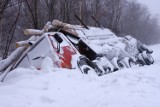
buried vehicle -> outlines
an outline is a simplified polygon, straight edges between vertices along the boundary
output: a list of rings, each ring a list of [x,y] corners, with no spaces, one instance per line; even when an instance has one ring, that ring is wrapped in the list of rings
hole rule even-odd
[[[123,37],[118,37],[113,33],[107,29],[103,30],[105,29],[96,28],[92,27],[90,30],[86,30],[86,29],[83,30],[83,34],[81,33],[85,38],[84,40],[88,43],[86,44],[90,46],[99,54],[101,54],[107,58],[117,70],[126,67],[128,68],[136,65],[150,65],[154,63],[154,60],[152,56],[151,55],[153,52],[153,50],[152,50],[138,40],[133,37],[129,35],[127,35]],[[99,32],[97,31],[102,32],[99,34],[93,32]],[[92,32],[89,32],[90,31]]]
[[[95,60],[94,62],[97,62],[97,64],[104,61],[104,60],[101,59],[105,59],[105,64],[107,65],[110,70],[110,71],[114,71],[126,67],[128,68],[137,65],[149,65],[154,63],[154,61],[151,55],[153,51],[150,49],[144,44],[139,41],[133,37],[129,35],[128,35],[124,37],[118,37],[108,29],[92,27],[87,27],[83,28],[79,26],[76,26],[65,23],[59,22],[61,21],[54,20],[52,23],[52,25],[62,29],[58,31],[60,31],[63,32],[65,36],[71,37],[75,39],[78,39],[80,45],[75,45],[73,41],[72,43],[72,39],[70,39],[71,43],[76,47],[84,47],[80,49],[85,49],[85,52],[84,50],[82,51],[78,49],[80,53],[88,58],[92,61]],[[97,55],[98,53],[98,56],[93,54],[95,51]],[[89,50],[94,50],[94,52],[93,52]],[[105,56],[106,58],[106,59],[104,58]],[[100,56],[102,57],[97,57]]]
[[[47,56],[51,58],[55,67],[72,69],[76,67],[75,63],[76,61],[77,65],[83,73],[87,74],[89,70],[93,70],[99,75],[103,75],[104,73],[108,73],[110,70],[107,65],[106,67],[107,62],[105,65],[106,66],[101,65],[97,65],[94,61],[98,57],[103,57],[101,56],[100,56],[89,47],[83,42],[80,40],[76,41],[75,43],[75,39],[73,44],[71,41],[71,37],[67,36],[66,37],[63,33],[57,32],[50,32],[42,35],[34,44],[30,43],[31,46],[30,46],[29,50],[26,50],[25,54],[14,64],[13,69],[19,67],[23,67],[27,68],[31,66],[35,67],[37,69],[41,69],[41,64],[44,58]],[[87,54],[81,54],[83,50],[84,53],[89,53],[87,57]],[[104,58],[107,60],[107,59],[105,56]]]
[[[134,38],[130,36],[118,37],[108,29],[104,29],[93,27],[89,27],[86,29],[82,27],[77,25],[73,25],[61,22],[57,20],[53,20],[53,22],[48,22],[42,30],[28,29],[25,30],[24,34],[32,37],[25,41],[21,41],[17,43],[18,48],[7,59],[0,62],[1,64],[0,73],[2,74],[18,67],[23,67],[27,68],[32,66],[37,69],[41,69],[41,64],[43,60],[47,56],[51,58],[55,67],[72,69],[79,68],[82,73],[87,74],[90,72],[94,72],[99,76],[124,68],[128,68],[134,65],[148,65],[153,64],[154,61],[151,55],[152,51],[139,41]]]

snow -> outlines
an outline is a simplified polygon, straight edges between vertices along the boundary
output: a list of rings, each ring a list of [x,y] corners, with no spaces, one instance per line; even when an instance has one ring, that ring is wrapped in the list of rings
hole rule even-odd
[[[112,36],[113,37],[117,36],[116,35],[108,29],[107,28],[103,29],[95,27],[89,27],[89,30],[87,29],[76,30],[76,32],[80,35],[78,36],[84,37],[82,36],[87,37],[85,36],[89,37],[102,36],[103,36],[107,35],[108,37]]]
[[[89,30],[85,29],[78,30],[76,31],[86,44],[92,48],[94,50],[96,50],[96,53],[105,55],[109,60],[113,59],[114,57],[118,57],[120,60],[126,58],[124,57],[129,57],[134,60],[135,60],[135,56],[136,56],[138,52],[137,47],[137,40],[131,36],[129,35],[124,36],[126,37],[118,37],[112,32],[108,29],[107,28],[103,29],[94,27],[88,27],[90,28]]]
[[[24,45],[23,47],[20,47],[18,48],[14,51],[13,52],[7,59],[3,60],[0,61],[0,72],[2,72],[4,70],[14,62],[17,58],[17,56],[18,58],[25,49]]]
[[[37,70],[32,67],[28,69],[24,68],[19,68],[12,71],[8,74],[3,83],[0,83],[0,107],[159,107],[160,105],[160,72],[160,55],[159,57],[160,49],[160,45],[150,46],[154,51],[153,55],[155,62],[153,65],[147,66],[136,67],[123,69],[116,72],[112,73],[99,77],[95,75],[85,75],[81,74],[80,70],[76,69],[71,70],[67,69],[53,68],[51,60],[48,56],[44,59],[41,66],[42,68],[41,70]]]
[[[153,55],[153,57],[156,63],[159,62],[160,62],[160,54],[159,56],[160,50],[160,44],[157,45],[153,46],[155,45],[149,47],[154,50]]]

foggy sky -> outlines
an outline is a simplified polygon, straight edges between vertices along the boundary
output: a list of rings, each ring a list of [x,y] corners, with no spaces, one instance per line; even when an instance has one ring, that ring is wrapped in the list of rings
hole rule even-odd
[[[149,9],[149,12],[153,14],[154,15],[160,15],[160,0],[136,0],[139,2],[146,5]]]

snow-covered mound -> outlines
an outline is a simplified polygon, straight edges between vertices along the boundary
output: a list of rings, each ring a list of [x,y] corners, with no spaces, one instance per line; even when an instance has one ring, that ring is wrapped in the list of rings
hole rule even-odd
[[[139,48],[137,44],[138,44],[138,40],[137,40],[133,37],[129,35],[127,35],[124,37],[120,37],[116,36],[113,32],[106,28],[102,29],[102,28],[93,27],[89,27],[89,30],[87,29],[76,30],[76,31],[83,40],[89,46],[94,50],[96,51],[96,53],[105,55],[107,58],[107,59],[111,60],[115,57],[117,57],[121,60],[125,58],[125,57],[129,57],[133,59],[134,61],[135,55],[136,57],[139,52],[138,49]]]
[[[155,63],[159,63],[160,61],[160,44],[157,45],[150,46],[150,48],[154,50],[153,55],[153,57],[155,61]]]
[[[28,69],[20,68],[14,70],[8,75],[3,83],[0,83],[0,107],[159,107],[160,105],[159,98],[160,100],[160,58],[159,54],[160,50],[160,45],[152,46],[151,47],[154,51],[153,56],[155,60],[155,64],[148,66],[136,67],[125,69],[99,77],[95,75],[82,75],[78,69],[73,70],[56,68],[53,67],[49,58],[45,58],[42,64],[42,70],[37,70],[33,68]]]

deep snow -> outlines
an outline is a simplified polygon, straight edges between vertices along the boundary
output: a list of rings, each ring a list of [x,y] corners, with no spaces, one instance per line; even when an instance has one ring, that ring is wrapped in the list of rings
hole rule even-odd
[[[39,71],[33,68],[27,69],[21,68],[14,70],[8,75],[3,83],[0,83],[0,107],[159,107],[160,105],[160,55],[159,56],[160,50],[160,45],[150,46],[154,51],[153,56],[155,60],[155,64],[148,66],[144,66],[125,69],[99,77],[95,75],[82,75],[80,71],[76,69],[74,70],[54,68],[51,63],[52,63],[49,58],[46,58],[43,63],[42,66],[43,69]]]

